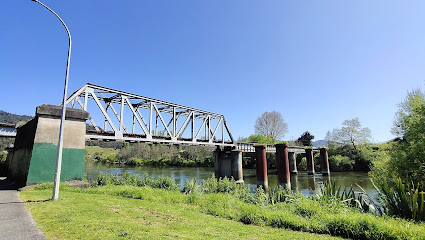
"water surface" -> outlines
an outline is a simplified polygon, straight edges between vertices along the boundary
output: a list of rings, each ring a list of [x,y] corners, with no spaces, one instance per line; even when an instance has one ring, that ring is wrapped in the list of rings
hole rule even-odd
[[[88,162],[86,165],[86,169],[87,177],[89,181],[93,180],[99,172],[118,175],[121,176],[125,171],[129,171],[130,174],[138,174],[142,176],[146,173],[155,178],[162,176],[171,177],[182,189],[185,182],[195,178],[200,182],[211,177],[214,172],[214,168],[210,167],[171,167],[135,166],[123,166]],[[346,187],[353,187],[357,191],[361,190],[358,186],[362,188],[372,197],[376,196],[376,191],[367,173],[361,172],[331,172],[331,176],[322,176],[320,173],[313,176],[309,175],[305,172],[300,171],[297,175],[291,175],[291,189],[299,191],[305,195],[310,195],[315,193],[318,185],[330,180],[335,181],[337,186]],[[243,169],[245,184],[252,189],[256,187],[256,180],[255,169]],[[269,170],[268,175],[269,187],[277,187],[277,175],[276,170]]]

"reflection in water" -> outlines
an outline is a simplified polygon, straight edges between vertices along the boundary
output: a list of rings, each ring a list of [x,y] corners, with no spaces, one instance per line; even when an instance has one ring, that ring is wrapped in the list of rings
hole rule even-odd
[[[308,183],[309,189],[314,190],[316,190],[317,186],[316,185],[316,181],[315,176],[309,175],[308,178]]]
[[[167,176],[174,179],[175,182],[183,188],[185,182],[195,178],[199,183],[201,180],[210,178],[214,172],[214,168],[210,167],[205,167],[199,168],[195,167],[191,168],[187,167],[162,167],[140,166],[135,167],[131,166],[106,165],[99,163],[86,163],[86,169],[87,177],[89,181],[93,180],[97,175],[100,172],[111,174],[122,175],[126,170],[130,172],[130,174],[138,174],[142,176],[147,173],[155,178],[162,176]],[[359,172],[347,172],[341,173],[332,171],[330,176],[322,176],[321,174],[309,175],[305,172],[300,171],[295,175],[291,175],[291,190],[297,190],[306,195],[314,194],[319,185],[331,180],[335,182],[337,186],[346,187],[353,187],[355,191],[360,191],[357,184],[364,189],[372,197],[376,195],[376,191],[367,173]],[[244,180],[246,185],[252,189],[256,189],[256,177],[255,169],[244,169]],[[268,179],[269,187],[276,187],[278,184],[276,172],[275,170],[270,170],[268,174]]]

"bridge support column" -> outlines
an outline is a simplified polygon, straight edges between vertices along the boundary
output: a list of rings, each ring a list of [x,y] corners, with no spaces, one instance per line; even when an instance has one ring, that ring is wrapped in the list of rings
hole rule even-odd
[[[218,145],[214,155],[215,157],[215,162],[214,166],[215,176],[218,179],[226,177],[229,178],[233,177],[236,182],[242,184],[244,183],[243,179],[242,160],[242,152],[236,150],[232,150],[226,147],[223,151]]]
[[[320,152],[321,168],[322,175],[330,175],[329,165],[327,149],[325,148],[320,148]]]
[[[233,162],[232,167],[232,175],[236,182],[236,183],[243,184],[244,184],[243,176],[242,161],[242,152],[237,150],[232,150],[232,158]]]
[[[276,166],[278,177],[278,183],[279,185],[289,189],[291,188],[290,175],[289,168],[288,149],[288,145],[286,144],[277,144],[275,145],[276,149]]]
[[[313,153],[313,149],[309,148],[307,148],[305,149],[306,155],[307,167],[307,171],[308,175],[313,175],[315,174],[314,163]]]
[[[218,145],[214,153],[214,161],[215,159],[214,166],[214,174],[217,179],[219,179],[221,176],[221,163],[220,159],[222,151],[220,147]]]
[[[291,174],[297,174],[297,168],[296,157],[296,153],[294,152],[288,152],[289,166],[290,175]]]
[[[267,169],[266,150],[264,145],[256,145],[258,146],[253,146],[255,147],[256,157],[256,169],[257,183],[257,187],[262,186],[265,191],[269,190],[268,189],[268,182]]]

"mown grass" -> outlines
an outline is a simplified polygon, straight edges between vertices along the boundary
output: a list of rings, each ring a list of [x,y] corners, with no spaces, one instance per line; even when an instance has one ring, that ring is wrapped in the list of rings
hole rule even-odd
[[[38,226],[45,234],[48,239],[337,239],[330,236],[299,232],[264,226],[249,225],[203,213],[205,210],[199,205],[191,203],[190,196],[173,191],[148,187],[123,186],[105,186],[82,190],[69,187],[61,187],[59,200],[55,201],[48,200],[51,195],[50,184],[40,188],[21,192],[21,197],[32,214]]]
[[[198,185],[194,180],[186,183],[182,193],[169,181],[164,178],[153,180],[150,176],[141,177],[125,174],[120,178],[101,174],[91,186],[99,185],[85,190],[80,190],[67,187],[63,191],[70,194],[92,194],[94,200],[106,196],[114,196],[127,198],[142,202],[140,204],[154,203],[154,206],[161,206],[161,212],[171,209],[191,209],[198,214],[206,214],[238,222],[245,223],[247,227],[255,225],[270,229],[288,229],[310,233],[327,234],[356,239],[425,239],[425,225],[387,216],[379,217],[348,206],[344,202],[337,199],[316,197],[309,198],[280,189],[271,189],[267,195],[260,189],[253,193],[244,188],[237,185],[233,181],[226,179],[217,182],[213,177]],[[35,196],[45,188],[51,188],[51,184],[45,184],[30,192],[24,192],[23,196]],[[96,204],[103,205],[102,200],[100,199]],[[37,222],[37,216],[42,216],[46,213],[42,213],[35,216]],[[79,212],[80,207],[76,207],[75,211]],[[194,218],[204,219],[200,215]],[[176,217],[183,213],[176,212]],[[92,219],[95,214],[89,215]],[[73,201],[79,202],[78,198]],[[45,206],[38,206],[37,209]],[[183,231],[177,228],[178,232]],[[91,206],[87,208],[97,208]]]

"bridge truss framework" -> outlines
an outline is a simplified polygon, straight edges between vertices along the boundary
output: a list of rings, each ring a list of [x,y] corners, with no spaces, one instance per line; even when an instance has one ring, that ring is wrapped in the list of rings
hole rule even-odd
[[[121,91],[108,88],[88,83],[81,88],[70,95],[66,101],[66,105],[75,108],[80,108],[89,112],[91,116],[89,120],[92,126],[86,133],[86,138],[91,139],[116,140],[121,140],[133,142],[143,142],[179,144],[195,144],[225,146],[235,146],[236,143],[231,133],[223,115],[197,109]],[[93,116],[94,111],[100,112],[103,123],[102,127],[97,124]]]

